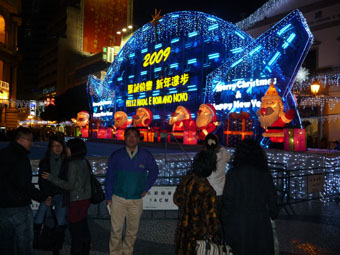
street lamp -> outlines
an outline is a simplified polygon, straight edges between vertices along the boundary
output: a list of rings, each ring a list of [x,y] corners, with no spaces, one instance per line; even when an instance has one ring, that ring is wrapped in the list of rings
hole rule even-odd
[[[311,90],[311,92],[315,95],[317,95],[318,91],[319,93],[320,88],[320,84],[318,80],[314,80],[310,86]]]

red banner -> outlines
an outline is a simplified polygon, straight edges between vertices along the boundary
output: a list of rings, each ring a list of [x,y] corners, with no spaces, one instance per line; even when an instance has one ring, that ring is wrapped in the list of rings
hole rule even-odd
[[[83,42],[83,51],[95,54],[102,51],[103,46],[120,46],[120,35],[116,34],[116,32],[127,26],[127,18],[128,0],[85,0],[84,11],[84,19]]]

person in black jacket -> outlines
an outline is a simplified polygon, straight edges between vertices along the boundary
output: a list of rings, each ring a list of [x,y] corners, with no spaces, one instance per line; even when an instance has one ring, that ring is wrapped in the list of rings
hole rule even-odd
[[[274,254],[274,242],[271,221],[277,218],[278,211],[276,190],[274,186],[272,177],[269,171],[265,152],[258,143],[252,140],[244,140],[236,149],[233,159],[233,163],[232,168],[227,172],[225,185],[223,193],[223,202],[221,219],[225,233],[226,244],[230,244],[234,254],[239,255],[246,255],[253,254],[270,255]]]
[[[45,200],[48,204],[51,199],[46,197],[43,193],[36,189],[32,183],[32,170],[28,156],[33,140],[31,131],[27,128],[20,127],[16,130],[14,140],[5,148],[0,151],[0,160],[1,164],[0,173],[0,250],[2,255],[13,255],[17,250],[17,254],[33,254],[33,215],[31,207],[31,199],[41,202]]]
[[[60,136],[52,136],[49,140],[47,152],[39,164],[39,187],[42,192],[52,197],[51,205],[49,206],[44,202],[40,204],[34,220],[34,233],[35,247],[39,249],[39,237],[42,224],[44,223],[45,217],[50,217],[54,214],[56,221],[54,247],[49,247],[53,250],[53,254],[59,254],[59,251],[62,247],[64,240],[66,224],[67,224],[66,217],[67,210],[65,198],[66,196],[66,191],[46,180],[41,177],[42,172],[46,172],[58,177],[63,180],[66,180],[67,172],[67,165],[64,138]],[[52,211],[52,207],[54,207],[53,213]]]

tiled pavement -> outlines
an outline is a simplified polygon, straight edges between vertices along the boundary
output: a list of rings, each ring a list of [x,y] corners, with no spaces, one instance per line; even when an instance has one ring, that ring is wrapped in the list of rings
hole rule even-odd
[[[280,243],[280,255],[310,254],[312,255],[323,254],[340,254],[340,204],[335,202],[322,203],[319,201],[314,201],[297,204],[293,206],[296,215],[289,216],[282,210],[279,217],[276,221],[278,238]],[[134,254],[139,255],[167,255],[174,254],[174,250],[173,239],[175,231],[177,219],[177,212],[155,212],[145,211],[142,217],[140,229],[136,243]],[[108,246],[110,222],[108,218],[104,219],[92,219],[90,221],[90,226],[92,234],[92,255],[101,255],[108,254]],[[68,234],[67,239],[61,254],[70,254],[70,240]],[[38,251],[36,255],[51,254],[48,252]]]

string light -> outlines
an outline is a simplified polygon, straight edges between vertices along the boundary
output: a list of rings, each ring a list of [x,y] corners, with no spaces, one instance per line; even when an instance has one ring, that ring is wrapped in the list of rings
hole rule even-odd
[[[245,19],[235,24],[241,29],[246,30],[251,27],[258,22],[263,20],[269,17],[282,13],[282,8],[286,7],[288,2],[293,1],[291,0],[269,0],[261,7],[255,11],[255,12]]]
[[[322,113],[326,102],[330,110],[334,109],[336,105],[340,102],[340,97],[335,97],[327,96],[321,95],[323,96],[315,96],[317,97],[311,96],[302,96],[301,98],[300,106],[304,108],[303,109],[308,106],[313,108],[314,107],[319,106]]]
[[[267,155],[270,168],[281,164],[285,166],[290,179],[289,183],[281,184],[283,171],[271,170],[275,184],[279,186],[282,185],[285,191],[289,192],[289,196],[296,201],[302,199],[313,199],[313,193],[309,194],[307,189],[308,183],[308,176],[316,174],[325,174],[324,192],[321,193],[325,197],[329,197],[340,193],[340,154],[333,151],[317,150],[311,150],[310,148],[308,153],[303,153],[283,151],[273,150],[266,150]],[[154,154],[155,159],[159,169],[159,176],[154,185],[169,185],[171,186],[178,185],[181,177],[187,173],[191,168],[192,161],[196,153],[172,153],[168,154]],[[89,159],[94,173],[98,178],[103,183],[106,172],[108,157],[90,157]],[[33,173],[37,176],[38,170],[39,160],[32,160]],[[225,148],[232,156],[235,152],[235,148]],[[226,172],[230,169],[230,164],[227,164]],[[328,199],[323,200],[327,201]]]
[[[95,82],[96,85],[88,83],[91,101],[90,105],[98,100],[111,100],[115,98],[109,98],[110,94],[102,93],[94,95],[98,92],[114,90],[120,99],[115,105],[116,109],[125,111],[129,114],[136,109],[132,107],[126,107],[125,102],[127,98],[127,88],[128,84],[138,83],[149,80],[155,81],[160,76],[164,77],[173,76],[173,72],[181,74],[188,72],[198,86],[197,92],[190,92],[191,100],[185,105],[192,111],[196,111],[202,101],[215,103],[216,100],[224,103],[226,98],[214,99],[214,85],[217,79],[229,81],[238,78],[249,79],[269,79],[274,78],[278,79],[279,92],[283,99],[286,108],[296,109],[296,103],[290,92],[291,83],[294,79],[302,59],[306,54],[313,41],[313,36],[300,11],[293,11],[272,28],[256,40],[232,24],[214,16],[205,13],[184,11],[164,15],[155,26],[149,23],[137,30],[121,50],[108,70],[103,82]],[[170,56],[176,63],[170,61],[158,63],[160,68],[149,67],[146,74],[142,64],[145,54],[151,54],[155,51],[155,47],[160,44],[169,44],[176,54]],[[166,116],[172,110],[170,106],[149,105],[150,110],[160,112],[162,116]],[[258,102],[268,87],[264,86],[258,92]],[[129,99],[138,99],[138,93],[129,95]],[[225,110],[217,110],[218,116],[224,116]],[[253,118],[258,107],[257,103],[252,110]],[[201,57],[197,58],[197,52],[206,52]],[[144,93],[146,98],[152,95],[152,91]],[[183,48],[187,54],[179,54]],[[176,68],[171,68],[171,64],[177,64]],[[163,117],[156,121],[163,122]],[[249,96],[256,90],[248,92]],[[190,65],[182,65],[182,63],[190,63]],[[99,90],[94,86],[102,86]]]

